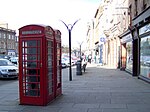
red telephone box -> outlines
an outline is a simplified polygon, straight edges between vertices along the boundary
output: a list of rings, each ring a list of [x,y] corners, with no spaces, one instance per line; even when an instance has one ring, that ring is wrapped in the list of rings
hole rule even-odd
[[[19,29],[19,80],[20,100],[20,104],[39,105],[46,105],[51,101],[55,99],[56,95],[56,73],[55,62],[56,58],[55,53],[55,32],[52,27],[48,26],[36,25],[28,25]],[[61,73],[60,76],[61,78]]]
[[[62,80],[60,79],[62,79],[61,75],[62,73],[61,58],[61,32],[59,30],[55,30],[55,42],[56,48],[55,46],[56,53],[55,51],[57,59],[56,62],[55,67],[56,65],[56,97],[62,94],[62,82],[61,84]]]

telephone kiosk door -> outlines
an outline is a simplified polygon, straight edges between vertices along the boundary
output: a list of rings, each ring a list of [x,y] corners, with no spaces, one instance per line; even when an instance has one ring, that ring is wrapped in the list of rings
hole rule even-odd
[[[41,82],[42,66],[42,61],[41,52],[42,50],[40,46],[42,45],[41,39],[37,38],[32,39],[24,40],[25,39],[20,40],[22,48],[21,54],[22,52],[22,57],[20,59],[21,63],[19,63],[20,68],[19,71],[19,80],[23,83],[20,83],[21,88],[20,91],[21,91],[20,94],[21,104],[31,104],[40,105],[42,101],[42,86]]]

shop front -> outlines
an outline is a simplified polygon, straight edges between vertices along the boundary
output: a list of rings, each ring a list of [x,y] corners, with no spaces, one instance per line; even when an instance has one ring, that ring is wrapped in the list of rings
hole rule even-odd
[[[150,81],[150,23],[149,23],[145,25],[139,29],[140,44],[140,72],[139,77],[144,78],[145,78],[145,79]]]
[[[137,48],[134,50],[135,54],[133,54],[133,60],[135,57],[135,60],[138,60],[133,63],[134,67],[135,66],[133,69],[135,75],[139,77],[139,78],[144,80],[148,82],[150,82],[150,12],[149,14],[150,10],[150,6],[146,9],[140,14],[132,20],[132,26],[133,30],[132,28],[133,36],[134,40],[133,45],[134,48],[132,49]]]
[[[130,73],[133,74],[133,45],[132,36],[130,32],[128,31],[130,30],[126,31],[122,36],[121,34],[121,66],[120,64],[121,68],[121,69],[125,70]]]

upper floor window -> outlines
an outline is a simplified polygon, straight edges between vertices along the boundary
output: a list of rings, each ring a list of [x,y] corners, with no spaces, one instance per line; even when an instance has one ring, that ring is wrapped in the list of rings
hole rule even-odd
[[[146,2],[144,1],[146,0],[143,0],[143,10],[145,10],[147,6]]]
[[[128,11],[129,19],[129,23],[131,26],[132,21],[131,23],[132,19],[132,5],[130,5]]]
[[[6,38],[6,34],[4,32],[3,34],[3,38],[5,39]]]
[[[8,39],[11,39],[11,35],[9,33],[8,35]]]
[[[11,33],[11,38],[13,41],[13,35]]]
[[[135,9],[134,13],[135,11],[134,16],[137,16],[138,14],[138,10],[137,9],[138,5],[137,7],[138,3],[138,0],[135,0]]]

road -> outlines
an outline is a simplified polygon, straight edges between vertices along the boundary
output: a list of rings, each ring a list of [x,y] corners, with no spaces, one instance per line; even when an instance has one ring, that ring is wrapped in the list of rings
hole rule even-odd
[[[0,79],[0,86],[3,85],[17,81],[19,80],[17,79]]]
[[[3,85],[17,81],[19,80],[17,79],[0,79],[0,86]],[[62,68],[62,74],[67,75],[68,75],[68,68],[64,68],[63,70]],[[67,79],[66,78],[66,80],[67,80]]]

